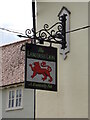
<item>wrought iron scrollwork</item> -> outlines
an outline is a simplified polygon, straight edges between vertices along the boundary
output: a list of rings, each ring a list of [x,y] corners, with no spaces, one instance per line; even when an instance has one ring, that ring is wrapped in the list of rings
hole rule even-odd
[[[54,43],[63,45],[62,46],[61,50],[62,49],[65,49],[66,47],[66,35],[65,37],[66,33],[66,16],[68,15],[64,14],[63,15],[59,17],[60,22],[55,23],[55,24],[50,27],[49,26],[48,24],[45,24],[42,29],[37,32],[33,30],[35,29],[30,29],[32,30],[28,29],[26,30],[25,33],[26,36],[21,36],[23,37],[32,38],[30,39],[38,40],[40,44],[43,44],[45,42]],[[20,34],[19,37],[21,37]]]
[[[31,43],[38,44],[36,43],[44,44],[44,42],[49,42],[51,47],[52,45],[52,43],[59,44],[60,44],[60,54],[62,54],[64,59],[66,59],[67,55],[66,55],[70,50],[69,38],[70,38],[68,33],[70,32],[74,32],[69,30],[69,24],[70,26],[69,22],[70,14],[71,13],[67,8],[63,6],[58,15],[59,19],[59,21],[51,26],[47,25],[49,24],[44,24],[43,28],[37,32],[34,30],[36,28],[29,30],[31,29],[27,29],[25,32],[25,36],[23,35],[18,35],[19,37],[30,38],[31,38]]]
[[[62,47],[60,48],[63,49],[64,51],[67,46],[66,43],[67,45],[66,40],[66,16],[68,15],[64,14],[58,18],[60,19],[58,20],[61,20],[50,27],[49,26],[48,24],[45,24],[42,29],[37,32],[33,30],[35,29],[27,29],[25,32],[25,36],[21,36],[24,37],[31,38],[32,40],[35,39],[33,40],[38,40],[40,44],[43,44],[45,42],[49,42],[51,46],[52,43],[61,44]],[[19,37],[21,37],[20,35]]]
[[[27,37],[31,37],[31,35],[32,31],[29,29],[28,28],[25,32],[25,34]]]

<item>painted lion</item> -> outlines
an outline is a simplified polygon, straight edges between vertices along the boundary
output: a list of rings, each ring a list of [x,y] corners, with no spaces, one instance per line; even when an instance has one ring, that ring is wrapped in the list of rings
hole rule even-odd
[[[49,82],[52,82],[52,78],[50,74],[50,73],[52,70],[50,66],[46,65],[46,62],[43,61],[41,64],[38,62],[34,62],[33,65],[34,63],[34,68],[31,63],[30,65],[29,63],[29,65],[31,68],[33,72],[33,75],[31,75],[32,79],[38,74],[42,74],[44,77],[42,79],[44,82],[47,78],[47,77],[51,78],[49,80]]]

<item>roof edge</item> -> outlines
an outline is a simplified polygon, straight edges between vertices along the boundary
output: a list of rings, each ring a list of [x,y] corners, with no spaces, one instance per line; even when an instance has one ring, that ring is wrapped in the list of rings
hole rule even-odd
[[[0,88],[7,88],[15,86],[19,86],[23,84],[24,84],[24,80],[23,82],[16,83],[5,85],[0,86]]]
[[[29,39],[26,39],[18,41],[11,43],[4,45],[0,46],[1,47],[5,47],[15,44],[21,43],[27,41],[29,41],[30,43],[31,39],[27,38]]]

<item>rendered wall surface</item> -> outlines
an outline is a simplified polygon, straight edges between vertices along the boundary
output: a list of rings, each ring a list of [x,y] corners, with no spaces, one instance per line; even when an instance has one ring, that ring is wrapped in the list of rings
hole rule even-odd
[[[68,53],[68,56],[66,60],[64,62],[62,55],[59,54],[59,45],[55,45],[53,44],[54,47],[58,47],[58,90],[57,92],[53,92],[37,90],[36,103],[36,117],[39,118],[88,118],[88,29],[84,29],[76,32],[70,33],[70,53]],[[88,24],[88,2],[67,2],[69,3],[63,2],[38,2],[37,5],[37,31],[40,29],[42,29],[44,24],[48,24],[51,26],[58,21],[58,17],[57,16],[63,6],[64,6],[71,12],[70,19],[70,30],[85,26],[89,25]]]
[[[1,120],[2,116],[2,90],[0,90],[0,120]]]

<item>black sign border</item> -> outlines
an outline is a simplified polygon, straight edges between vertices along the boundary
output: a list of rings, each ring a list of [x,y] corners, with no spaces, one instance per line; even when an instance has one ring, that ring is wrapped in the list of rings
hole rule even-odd
[[[57,52],[57,48],[45,46],[36,45],[34,44],[26,43],[25,46],[25,82],[24,87],[28,89],[33,89],[44,90],[53,91],[57,91]],[[36,46],[50,49],[56,49],[56,56],[55,60],[56,64],[56,71],[55,69],[56,73],[55,71],[56,77],[55,84],[56,82],[55,86],[54,84],[42,83],[35,82],[27,81],[27,58],[30,58],[37,59],[32,57],[27,57],[27,50],[28,46],[30,50],[31,45],[33,47],[37,47]],[[41,60],[43,59],[39,59],[37,60]],[[52,60],[48,60],[46,61],[50,61]],[[38,86],[41,85],[41,87]],[[43,60],[45,60],[44,58]],[[36,83],[36,87],[35,85]],[[48,86],[50,87],[47,87]],[[52,86],[52,87],[51,88],[51,86]]]

